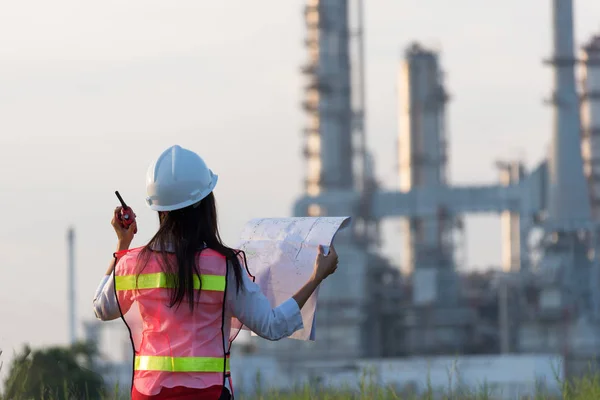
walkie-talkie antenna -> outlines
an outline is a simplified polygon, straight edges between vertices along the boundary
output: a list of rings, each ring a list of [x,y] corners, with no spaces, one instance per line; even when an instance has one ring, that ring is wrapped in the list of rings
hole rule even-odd
[[[127,230],[131,224],[135,223],[135,214],[132,209],[128,207],[121,196],[117,190],[115,193],[122,206],[121,210],[117,216],[119,220]],[[137,228],[136,226],[134,233],[137,233]]]
[[[115,191],[115,193],[123,208],[123,209],[127,209],[128,208],[126,204],[121,196],[118,191]]]

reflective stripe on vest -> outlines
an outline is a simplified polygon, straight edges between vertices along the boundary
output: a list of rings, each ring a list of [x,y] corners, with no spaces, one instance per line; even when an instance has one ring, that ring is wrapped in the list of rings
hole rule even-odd
[[[223,357],[180,357],[158,356],[135,356],[135,370],[174,372],[223,372]],[[226,357],[226,372],[230,372],[229,357]]]
[[[169,275],[174,276],[173,274],[158,273],[140,274],[139,276],[133,275],[116,276],[116,290],[120,291],[140,289],[171,288],[175,288],[175,279],[169,279]],[[213,291],[219,291],[223,292],[225,289],[225,277],[217,275],[207,275],[203,274],[199,276],[194,274],[194,289],[199,289]],[[200,281],[203,284],[200,286]]]

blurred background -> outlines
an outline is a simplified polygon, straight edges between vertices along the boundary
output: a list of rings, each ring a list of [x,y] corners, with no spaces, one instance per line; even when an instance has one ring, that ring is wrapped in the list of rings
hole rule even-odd
[[[316,378],[326,359],[328,370],[353,371],[364,365],[381,365],[382,357],[397,363],[378,378],[406,385],[408,371],[429,360],[444,369],[453,355],[462,354],[475,371],[485,369],[511,383],[522,375],[528,384],[550,373],[545,359],[571,360],[561,373],[576,373],[600,348],[600,313],[597,226],[600,173],[600,28],[600,3],[592,0],[501,1],[321,0],[199,2],[109,1],[98,4],[59,0],[10,2],[0,5],[0,207],[6,212],[0,223],[0,342],[3,382],[13,357],[26,343],[37,348],[88,339],[97,342],[102,354],[100,367],[113,366],[106,380],[127,382],[130,352],[122,322],[95,324],[91,300],[115,249],[116,238],[110,224],[117,189],[137,214],[139,231],[133,245],[142,245],[154,234],[158,219],[145,205],[145,172],[150,161],[174,143],[200,153],[220,179],[215,191],[223,237],[233,247],[243,224],[251,218],[310,215],[353,215],[355,229],[340,237],[342,267],[320,295],[316,343],[240,339],[238,363],[246,371],[273,370],[269,383]]]

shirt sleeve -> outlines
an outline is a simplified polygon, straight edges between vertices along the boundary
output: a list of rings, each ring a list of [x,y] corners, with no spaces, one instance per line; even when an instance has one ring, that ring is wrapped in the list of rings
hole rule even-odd
[[[244,270],[242,274],[242,284],[238,293],[236,285],[236,278],[233,271],[233,267],[229,266],[226,302],[231,314],[257,335],[265,339],[275,341],[289,336],[298,330],[303,328],[303,322],[299,307],[296,301],[292,297],[276,307],[274,309],[265,295],[261,292],[260,287],[249,278]]]
[[[112,272],[110,276],[105,275],[101,281],[96,291],[93,301],[93,308],[97,319],[104,321],[113,320],[121,317],[121,316],[114,289],[113,280],[113,275]]]

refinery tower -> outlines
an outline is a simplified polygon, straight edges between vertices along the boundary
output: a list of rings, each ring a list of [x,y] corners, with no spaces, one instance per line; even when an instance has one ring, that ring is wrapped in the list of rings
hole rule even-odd
[[[336,247],[344,268],[339,269],[335,277],[324,282],[319,292],[319,303],[316,318],[317,341],[310,343],[288,340],[277,343],[259,342],[259,352],[272,354],[290,368],[300,359],[352,359],[381,352],[383,336],[390,334],[382,328],[382,321],[390,310],[383,309],[378,299],[381,294],[393,293],[400,275],[383,259],[370,252],[378,244],[378,228],[376,220],[370,216],[370,193],[377,189],[373,175],[373,166],[366,147],[365,132],[364,83],[364,60],[362,34],[362,1],[334,0],[309,0],[304,8],[307,60],[302,68],[305,84],[302,106],[306,116],[306,123],[302,132],[306,170],[304,189],[307,196],[296,203],[294,211],[295,216],[353,216],[353,228],[336,235]],[[380,289],[377,295],[369,296],[372,286]],[[317,195],[324,201],[312,202],[310,198]],[[381,338],[373,343],[372,337]]]
[[[398,190],[387,190],[377,185],[366,144],[364,59],[362,2],[346,0],[308,0],[305,7],[307,63],[303,68],[306,83],[303,105],[307,118],[303,133],[306,164],[305,194],[295,203],[295,216],[350,215],[356,220],[352,230],[339,237],[340,269],[320,290],[316,344],[289,340],[273,345],[260,342],[262,352],[272,351],[280,361],[304,359],[352,359],[361,357],[488,352],[562,353],[570,371],[575,370],[587,357],[599,354],[600,276],[598,258],[598,222],[600,211],[600,38],[595,38],[584,46],[582,59],[575,58],[573,0],[552,0],[553,54],[548,63],[553,69],[553,132],[548,134],[551,146],[548,157],[528,172],[519,160],[498,162],[500,180],[488,184],[457,185],[450,182],[448,170],[448,137],[445,119],[449,97],[446,90],[438,53],[415,43],[407,47],[399,71]],[[462,217],[473,214],[489,214],[501,217],[503,234],[502,271],[497,273],[486,294],[496,297],[493,307],[499,315],[481,311],[464,290],[458,240],[462,239]],[[403,229],[397,243],[404,243],[403,276],[385,260],[375,256],[379,245],[378,222],[389,217],[402,218]],[[577,90],[576,65],[582,66],[581,90]],[[542,233],[537,243],[534,232]]]

